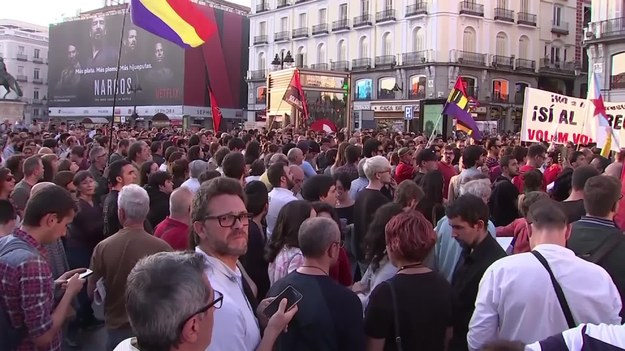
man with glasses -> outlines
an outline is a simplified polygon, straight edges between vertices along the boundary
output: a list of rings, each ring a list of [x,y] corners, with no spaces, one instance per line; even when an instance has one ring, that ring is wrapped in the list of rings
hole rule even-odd
[[[213,329],[210,351],[251,351],[256,349],[261,340],[259,323],[255,315],[257,303],[251,288],[238,265],[238,259],[246,253],[248,245],[248,231],[251,215],[247,212],[244,194],[240,182],[229,178],[222,177],[210,180],[202,184],[192,203],[193,238],[196,252],[204,256],[207,262],[205,273],[214,288],[227,296],[221,309],[214,314],[215,322]]]
[[[108,182],[106,178],[103,174],[105,169],[107,165],[107,160],[108,156],[107,152],[105,148],[100,146],[96,146],[91,149],[89,153],[89,159],[91,164],[88,170],[90,172],[97,184],[94,200],[100,205],[103,201],[104,196],[108,193]]]
[[[136,333],[136,337],[127,339],[118,345],[115,351],[166,350],[206,350],[211,343],[216,311],[221,309],[224,302],[224,295],[212,287],[204,272],[208,264],[203,254],[184,252],[154,254],[139,261],[128,276],[126,292],[126,307],[131,325]],[[265,331],[263,339],[256,350],[263,351],[271,350],[277,337],[285,328],[297,311],[297,306],[285,313],[286,299],[280,306],[277,313],[272,316]]]
[[[448,144],[443,147],[443,153],[441,159],[438,163],[438,170],[442,173],[444,181],[443,192],[443,196],[446,200],[448,198],[449,190],[449,185],[451,180],[456,174],[456,170],[452,163],[454,159],[454,147],[452,144]]]

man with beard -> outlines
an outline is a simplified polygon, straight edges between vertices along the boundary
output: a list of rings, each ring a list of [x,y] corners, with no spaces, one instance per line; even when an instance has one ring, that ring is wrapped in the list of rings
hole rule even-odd
[[[268,181],[272,185],[273,189],[269,193],[269,199],[268,212],[266,217],[267,225],[267,235],[270,237],[276,225],[278,215],[283,206],[292,201],[296,201],[297,199],[291,190],[294,185],[291,172],[289,167],[287,164],[279,162],[270,166],[267,172]]]
[[[114,50],[107,45],[106,39],[107,33],[106,24],[104,16],[97,16],[92,19],[90,28],[91,50],[89,57],[89,67],[93,68],[110,66],[114,64],[116,56]]]
[[[137,43],[137,29],[128,29],[126,40],[124,42],[124,50],[122,58],[123,62],[130,63],[137,63],[138,56]]]
[[[195,251],[205,257],[207,264],[205,273],[213,288],[225,295],[221,308],[214,312],[214,325],[209,350],[248,351],[256,349],[261,339],[259,324],[255,314],[257,303],[251,288],[237,263],[238,259],[246,253],[248,245],[248,231],[250,219],[245,203],[245,197],[240,182],[232,178],[221,177],[204,182],[193,200],[191,213]]]
[[[62,71],[58,82],[56,86],[57,91],[61,94],[75,93],[80,83],[80,73],[76,72],[82,68],[78,59],[78,52],[76,46],[69,44],[68,47],[67,56],[68,62],[66,67]]]
[[[154,50],[154,64],[153,69],[149,71],[148,80],[153,83],[157,83],[161,86],[167,86],[162,83],[170,81],[173,77],[173,73],[171,69],[166,65],[166,61],[165,57],[163,44],[160,42],[156,42]]]

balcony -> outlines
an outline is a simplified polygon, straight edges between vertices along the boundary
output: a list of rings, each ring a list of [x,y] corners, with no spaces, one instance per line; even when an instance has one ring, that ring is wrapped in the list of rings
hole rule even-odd
[[[27,82],[28,80],[27,76],[25,75],[19,75],[19,74],[15,76],[15,79],[19,82]]]
[[[345,30],[349,30],[350,28],[349,24],[349,20],[346,18],[332,22],[332,31],[335,32]]]
[[[309,31],[307,27],[305,27],[301,28],[293,29],[292,33],[292,37],[293,39],[300,38],[307,38],[309,35]]]
[[[326,23],[321,23],[323,24],[314,25],[312,29],[312,35],[328,34],[329,33],[328,24]]]
[[[491,65],[495,68],[512,69],[513,69],[514,58],[512,57],[505,56],[499,55],[494,55],[492,59]]]
[[[17,55],[16,53],[16,59],[19,61],[26,61],[28,60],[28,56],[27,55],[22,53],[18,53]]]
[[[602,38],[612,38],[621,36],[625,36],[625,16],[620,18],[615,18],[602,21],[598,23],[600,29],[600,33]]]
[[[495,8],[494,20],[499,21],[514,23],[514,11],[503,8]]]
[[[421,51],[412,52],[406,53],[402,53],[402,64],[403,66],[407,66],[418,65],[427,63],[427,51],[423,50]]]
[[[38,99],[34,98],[31,100],[31,104],[34,105],[43,105],[44,103],[42,99]]]
[[[349,62],[347,61],[334,61],[336,62],[331,62],[331,71],[348,71],[349,69]]]
[[[256,7],[256,13],[260,13],[265,12],[269,10],[269,6],[268,2],[262,2],[264,3],[257,4]]]
[[[35,63],[43,64],[44,63],[44,59],[40,57],[33,57],[32,62]]]
[[[328,71],[329,69],[329,65],[326,63],[318,63],[316,64],[311,64],[310,68],[314,70],[324,71]]]
[[[396,21],[395,9],[385,9],[387,10],[380,11],[376,13],[376,23],[379,23],[391,21]]]
[[[277,6],[275,7],[280,8],[282,8],[290,5],[288,1],[286,0],[277,0]]]
[[[517,58],[515,64],[515,69],[518,71],[529,71],[534,72],[536,69],[536,64],[535,60],[531,60],[519,58]]]
[[[536,27],[537,21],[537,16],[534,14],[529,13],[525,12],[519,12],[517,15],[517,24],[532,26]]]
[[[418,1],[414,4],[406,6],[406,17],[421,15],[427,15],[427,2],[423,1]]]
[[[39,78],[33,78],[32,83],[35,84],[43,84],[43,79]]]
[[[364,15],[354,17],[353,22],[353,26],[354,28],[368,26],[372,26],[372,16],[369,14],[362,14]]]
[[[570,34],[569,33],[569,24],[568,22],[560,21],[558,22],[552,21],[552,25],[551,32],[555,34],[566,35]]]
[[[276,32],[274,35],[274,41],[277,42],[281,41],[285,41],[289,39],[289,32],[287,31],[283,31],[279,32]]]
[[[307,0],[295,0],[295,4],[303,3],[304,2],[309,1]]]
[[[375,65],[376,67],[383,66],[390,66],[392,67],[396,65],[396,59],[394,55],[382,55],[380,56],[376,56],[375,59]]]
[[[367,69],[371,68],[371,58],[361,58],[357,59],[353,59],[352,62],[352,70],[358,70]]]
[[[266,70],[255,70],[250,72],[250,78],[253,80],[262,80],[266,78]]]
[[[477,52],[461,51],[456,51],[456,63],[467,65],[486,66],[486,54],[476,53]]]
[[[509,101],[509,95],[507,94],[503,94],[499,93],[501,92],[493,91],[491,101],[497,103],[508,103]]]
[[[254,36],[253,41],[254,45],[268,44],[268,35],[265,34],[263,35]]]
[[[572,61],[566,62],[561,61],[557,60],[552,61],[550,58],[542,58],[540,62],[540,66],[539,71],[542,72],[549,72],[554,73],[571,75],[575,74],[576,69],[579,69],[580,64]]]
[[[459,2],[459,14],[463,15],[462,14],[474,16],[484,17],[484,6],[485,5],[476,3],[475,0],[468,0],[464,1]]]

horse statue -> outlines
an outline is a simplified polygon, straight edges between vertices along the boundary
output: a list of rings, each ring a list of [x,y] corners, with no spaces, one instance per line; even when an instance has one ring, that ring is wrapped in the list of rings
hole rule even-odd
[[[18,97],[22,97],[23,93],[19,85],[13,76],[7,72],[5,63],[2,57],[0,57],[0,86],[4,87],[6,91],[2,99],[6,99],[6,97],[12,90],[16,93]]]

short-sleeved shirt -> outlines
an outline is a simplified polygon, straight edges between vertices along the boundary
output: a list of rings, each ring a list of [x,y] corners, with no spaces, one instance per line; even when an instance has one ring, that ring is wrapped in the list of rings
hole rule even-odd
[[[107,328],[112,329],[130,328],[125,306],[125,299],[126,281],[130,272],[137,262],[142,258],[159,252],[172,251],[171,247],[164,241],[149,234],[143,230],[128,228],[123,228],[115,234],[105,239],[95,247],[91,261],[90,269],[95,272],[90,278],[96,281],[100,278],[104,278],[104,285],[106,289],[105,310],[105,320]]]
[[[28,183],[23,179],[16,184],[12,193],[11,198],[14,204],[19,211],[24,211],[27,202],[30,196],[30,193],[33,186]]]
[[[43,335],[53,327],[52,314],[54,307],[54,294],[52,274],[46,259],[47,254],[43,246],[27,233],[21,230],[16,230],[12,235],[25,242],[34,248],[33,251],[39,254],[26,254],[18,263],[12,262],[10,256],[16,254],[23,254],[23,250],[16,250],[0,259],[0,303],[8,312],[11,323],[16,328],[26,327],[27,335],[18,348],[17,351],[61,351],[61,337],[60,332],[55,336],[47,347],[37,349],[33,340]],[[6,240],[11,240],[11,235],[0,240],[0,245]]]

